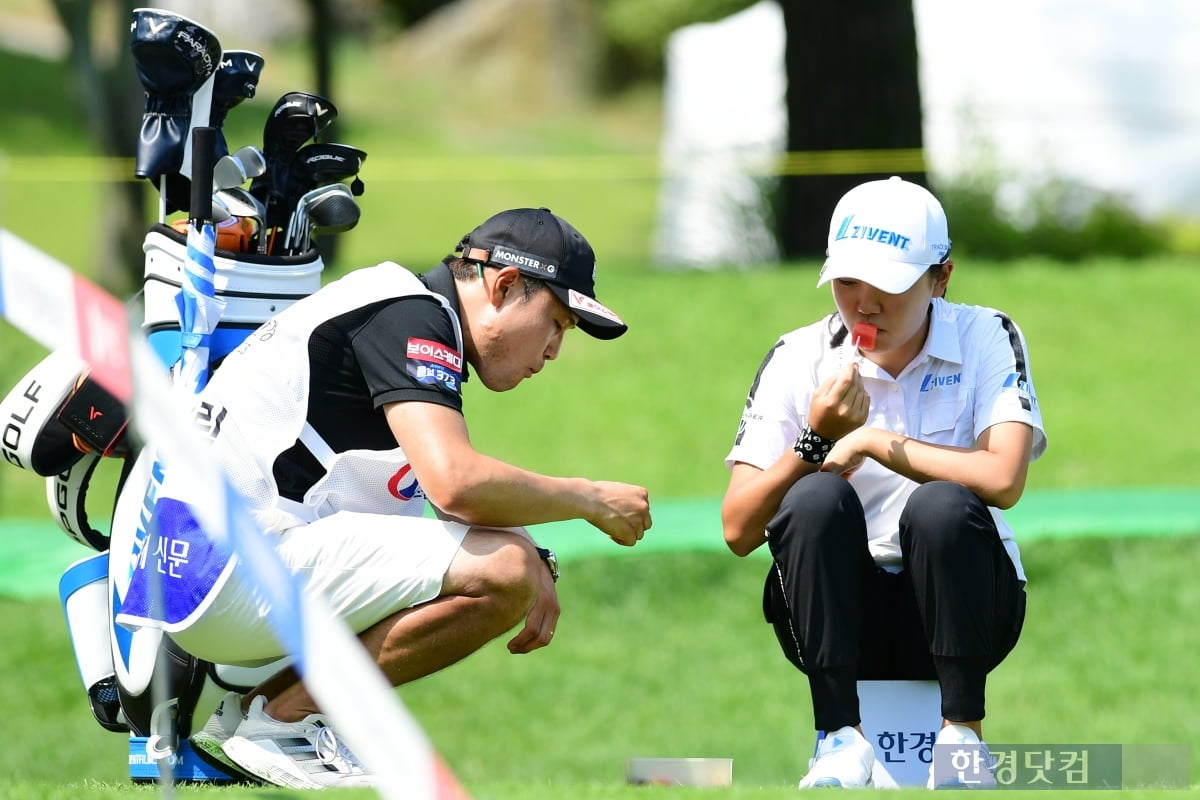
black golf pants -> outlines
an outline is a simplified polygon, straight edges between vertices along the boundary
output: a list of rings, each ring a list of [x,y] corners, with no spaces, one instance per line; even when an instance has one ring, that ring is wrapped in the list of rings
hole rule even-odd
[[[1024,620],[1025,592],[985,504],[971,491],[956,483],[939,481],[923,484],[912,494],[899,520],[903,571],[894,574],[879,567],[868,553],[866,523],[858,496],[845,479],[827,472],[804,476],[789,490],[766,531],[773,561],[764,588],[764,611],[787,658],[809,678],[816,728],[827,731],[861,723],[856,684],[858,680],[939,680],[944,718],[961,722],[983,719],[986,676],[1015,646]]]

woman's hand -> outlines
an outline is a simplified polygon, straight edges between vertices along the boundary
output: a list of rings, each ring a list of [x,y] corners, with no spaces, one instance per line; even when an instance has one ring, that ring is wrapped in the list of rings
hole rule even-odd
[[[820,467],[820,471],[833,473],[848,478],[859,469],[867,457],[865,443],[871,429],[859,427],[837,441]]]
[[[813,431],[825,438],[839,440],[866,422],[870,406],[870,398],[858,369],[857,363],[851,362],[818,386],[811,400],[808,418],[809,425]]]

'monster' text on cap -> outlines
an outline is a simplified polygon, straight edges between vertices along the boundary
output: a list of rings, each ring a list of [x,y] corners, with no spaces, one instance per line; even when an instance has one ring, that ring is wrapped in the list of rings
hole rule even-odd
[[[533,256],[502,248],[497,248],[492,253],[491,260],[496,263],[520,267],[527,267],[536,271],[552,276],[557,273],[557,265],[550,263],[546,263]]]

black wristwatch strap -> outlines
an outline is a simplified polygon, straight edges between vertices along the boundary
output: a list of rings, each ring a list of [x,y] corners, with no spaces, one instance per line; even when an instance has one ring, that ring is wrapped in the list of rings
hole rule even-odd
[[[560,576],[560,572],[557,558],[554,552],[548,548],[538,547],[536,549],[538,555],[546,564],[550,571],[553,581],[557,582]]]

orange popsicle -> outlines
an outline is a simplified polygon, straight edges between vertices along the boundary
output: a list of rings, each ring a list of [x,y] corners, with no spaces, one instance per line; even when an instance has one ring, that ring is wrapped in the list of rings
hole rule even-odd
[[[862,322],[858,322],[854,324],[851,333],[852,344],[865,351],[873,350],[876,344],[877,326],[870,323]]]

